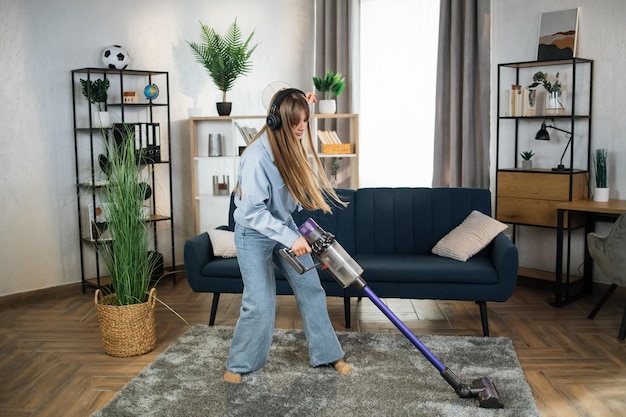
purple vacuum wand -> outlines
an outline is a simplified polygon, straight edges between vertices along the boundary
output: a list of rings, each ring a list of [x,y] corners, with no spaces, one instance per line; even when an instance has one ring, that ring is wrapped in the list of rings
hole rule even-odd
[[[489,408],[503,408],[503,404],[499,399],[495,386],[488,378],[484,377],[474,380],[471,385],[465,384],[430,351],[382,301],[367,285],[362,276],[363,270],[360,266],[335,239],[332,234],[323,230],[313,219],[308,218],[298,230],[311,246],[313,254],[319,259],[320,263],[327,266],[335,280],[345,288],[351,285],[364,292],[368,297],[385,315],[412,343],[440,373],[445,380],[452,386],[459,397],[464,398],[475,398],[480,407]],[[285,248],[281,250],[281,255],[301,274],[319,265],[317,264],[308,268],[303,265],[291,251]]]

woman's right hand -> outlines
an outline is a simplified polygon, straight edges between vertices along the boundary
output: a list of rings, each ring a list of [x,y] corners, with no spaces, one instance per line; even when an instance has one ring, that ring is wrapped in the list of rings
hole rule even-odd
[[[301,256],[306,254],[311,253],[311,248],[305,238],[301,237],[299,237],[293,244],[291,248],[291,249],[296,256]]]

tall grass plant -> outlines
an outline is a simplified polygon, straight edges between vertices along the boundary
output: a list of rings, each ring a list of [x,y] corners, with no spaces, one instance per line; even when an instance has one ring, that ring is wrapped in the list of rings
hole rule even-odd
[[[103,189],[103,196],[107,202],[106,217],[112,240],[101,246],[103,258],[111,279],[111,291],[115,293],[119,305],[126,305],[144,303],[148,298],[148,289],[158,262],[156,252],[150,250],[150,242],[149,225],[142,216],[146,184],[141,181],[141,167],[139,163],[141,155],[135,149],[134,131],[126,127],[122,133],[122,140],[118,142],[111,139],[108,143],[108,149],[110,165],[109,182]]]

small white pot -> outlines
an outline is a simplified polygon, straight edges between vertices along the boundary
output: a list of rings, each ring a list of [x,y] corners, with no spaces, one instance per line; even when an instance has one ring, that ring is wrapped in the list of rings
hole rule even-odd
[[[565,110],[566,91],[560,91],[558,92],[546,92],[545,99],[546,97],[545,108],[545,115],[561,115],[565,114]]]
[[[110,115],[108,111],[94,111],[92,118],[92,122],[94,127],[97,128],[106,128],[111,127],[111,124]]]
[[[143,206],[141,210],[141,216],[142,220],[149,220],[151,215],[151,207],[145,206]]]
[[[319,113],[322,114],[332,114],[336,113],[336,100],[332,99],[333,100],[319,100],[318,105]]]
[[[593,194],[593,201],[600,202],[605,202],[609,201],[609,188],[596,188]]]

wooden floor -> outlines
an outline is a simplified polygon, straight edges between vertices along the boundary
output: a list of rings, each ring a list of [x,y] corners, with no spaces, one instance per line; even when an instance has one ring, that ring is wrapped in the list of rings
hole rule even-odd
[[[186,329],[186,325],[163,306],[157,306],[157,345],[153,353],[131,358],[114,358],[106,355],[102,347],[97,319],[93,311],[93,291],[82,294],[79,286],[72,286],[32,301],[32,297],[22,300],[11,297],[10,302],[0,299],[0,416],[22,417],[26,416],[51,417],[87,416],[102,407],[124,386]],[[506,336],[512,339],[542,417],[586,416],[613,417],[626,415],[626,343],[618,341],[617,333],[626,299],[626,291],[621,287],[593,321],[586,318],[606,286],[597,287],[593,295],[561,308],[553,308],[546,301],[550,294],[549,289],[521,283],[507,303],[488,303],[492,336]],[[394,312],[417,334],[460,335],[481,336],[481,328],[478,307],[475,303],[419,300],[386,300]],[[159,285],[158,296],[184,317],[190,324],[207,323],[212,294],[194,294],[180,274],[176,285],[166,281]],[[375,332],[397,332],[394,326],[365,298],[362,302],[353,301],[352,331]],[[293,297],[279,297],[277,326],[283,328],[302,328]],[[235,325],[241,296],[222,295],[216,325]],[[344,331],[342,299],[329,298],[329,309],[336,330]]]

